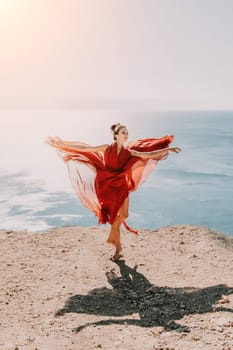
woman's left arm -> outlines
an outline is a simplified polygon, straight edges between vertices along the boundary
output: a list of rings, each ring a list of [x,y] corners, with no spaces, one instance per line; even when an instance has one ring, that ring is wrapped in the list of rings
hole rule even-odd
[[[130,150],[131,155],[133,156],[140,157],[144,159],[148,159],[153,158],[157,156],[163,155],[165,151],[166,152],[170,152],[169,151],[173,152],[178,153],[181,151],[181,148],[177,147],[170,147],[166,148],[159,150],[148,152],[140,152],[132,150]]]

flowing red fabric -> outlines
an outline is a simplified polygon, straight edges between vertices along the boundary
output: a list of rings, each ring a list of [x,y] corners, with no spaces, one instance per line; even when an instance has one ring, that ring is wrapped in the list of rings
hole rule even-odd
[[[148,138],[130,142],[127,146],[122,148],[118,155],[117,143],[115,142],[108,146],[104,153],[100,152],[84,152],[71,149],[71,144],[90,146],[80,142],[64,141],[65,146],[56,146],[58,154],[66,164],[71,182],[75,192],[78,196],[85,207],[89,208],[95,215],[98,219],[98,224],[113,223],[124,201],[130,193],[138,189],[151,173],[160,160],[165,160],[168,156],[168,151],[164,149],[164,152],[149,159],[143,159],[139,157],[132,156],[130,150],[142,152],[150,152],[167,148],[174,138],[174,135],[167,135],[160,138]],[[124,222],[125,227],[132,232],[137,233],[137,230],[132,229]]]

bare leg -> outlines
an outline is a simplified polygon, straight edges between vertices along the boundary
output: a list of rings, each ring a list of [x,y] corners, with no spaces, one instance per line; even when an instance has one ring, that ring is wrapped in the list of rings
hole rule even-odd
[[[120,230],[119,217],[117,217],[111,227],[110,233],[108,239],[107,238],[107,243],[113,244],[115,247],[116,248],[115,253],[113,257],[113,259],[118,259],[116,258],[120,257],[120,253],[122,250],[122,248],[120,240]]]
[[[111,228],[109,236],[107,240],[107,243],[113,244],[116,248],[115,255],[114,253],[113,259],[116,260],[120,257],[120,253],[122,250],[122,248],[120,240],[120,226],[124,220],[128,217],[128,208],[129,202],[128,197],[127,197],[121,207],[118,214],[113,223],[111,226]]]

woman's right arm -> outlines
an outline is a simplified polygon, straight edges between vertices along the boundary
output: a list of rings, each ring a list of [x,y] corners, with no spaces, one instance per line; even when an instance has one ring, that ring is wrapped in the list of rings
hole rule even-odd
[[[133,156],[140,157],[145,159],[149,159],[158,156],[166,154],[164,153],[169,151],[179,153],[181,150],[181,148],[177,147],[169,147],[167,148],[166,148],[149,152],[141,152],[133,150],[130,150],[131,155]]]
[[[52,147],[63,149],[68,151],[72,151],[91,152],[104,152],[108,146],[108,144],[106,144],[95,146],[76,145],[72,143],[71,144],[67,142],[67,143],[62,141],[59,137],[55,136],[57,137],[48,137],[47,141],[45,142],[52,146],[54,146]]]

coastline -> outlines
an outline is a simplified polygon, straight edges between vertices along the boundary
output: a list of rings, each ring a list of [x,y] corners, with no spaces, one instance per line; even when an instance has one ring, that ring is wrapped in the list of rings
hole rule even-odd
[[[165,349],[169,350],[206,349],[233,350],[233,324],[232,320],[233,302],[233,239],[226,234],[213,231],[208,228],[191,225],[164,226],[157,230],[141,230],[138,237],[129,232],[122,231],[123,258],[117,263],[110,260],[114,248],[106,243],[108,231],[107,227],[68,227],[56,228],[41,232],[0,230],[0,271],[1,279],[0,298],[1,318],[0,349],[7,350],[36,350],[55,350],[97,349]]]

